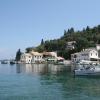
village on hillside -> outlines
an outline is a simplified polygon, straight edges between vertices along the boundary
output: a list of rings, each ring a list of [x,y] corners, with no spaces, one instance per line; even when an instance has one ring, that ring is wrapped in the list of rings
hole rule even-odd
[[[95,49],[94,47],[84,49],[80,52],[77,52],[73,54],[71,54],[71,59],[69,60],[65,60],[63,57],[57,56],[57,52],[45,52],[45,51],[41,53],[34,51],[33,50],[28,53],[22,53],[21,55],[20,62],[23,63],[46,63],[44,62],[52,63],[67,64],[71,63],[69,64],[74,63],[75,63],[79,62],[83,60],[88,61],[95,61],[99,62],[100,60],[100,56],[99,52],[100,48],[100,44],[96,44],[96,45]],[[71,41],[67,43],[67,49],[70,49],[71,50],[75,48],[73,44],[74,42],[75,44],[75,41]]]
[[[82,60],[86,61],[90,61],[94,62],[94,61],[99,63],[100,59],[100,51],[99,53],[100,49],[100,44],[96,44],[96,47],[87,48],[80,51],[81,52],[76,52],[72,54],[70,54],[71,58],[70,60],[66,60],[62,57],[57,55],[57,52],[54,51],[50,52],[44,51],[41,53],[37,52],[39,51],[30,50],[29,52],[25,52],[20,54],[20,60],[16,61],[17,60],[10,60],[11,65],[12,64],[17,63],[29,64],[33,64],[37,63],[35,64],[48,63],[59,64],[70,65],[74,63],[77,63],[82,61]],[[76,41],[69,41],[68,43],[67,41],[66,50],[73,50],[75,49],[75,45]],[[0,62],[2,63],[8,63],[8,62],[7,60],[3,60],[3,61]]]

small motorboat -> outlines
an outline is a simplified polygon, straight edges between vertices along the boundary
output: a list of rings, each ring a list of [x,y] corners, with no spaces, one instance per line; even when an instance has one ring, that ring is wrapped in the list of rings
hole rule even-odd
[[[96,65],[88,65],[86,66],[84,65],[80,67],[79,68],[74,70],[74,74],[77,75],[81,75],[79,76],[84,75],[100,75],[100,66]]]
[[[2,63],[0,64],[8,64],[8,62],[4,60],[0,62]]]
[[[12,65],[15,64],[15,61],[10,61],[11,66]]]

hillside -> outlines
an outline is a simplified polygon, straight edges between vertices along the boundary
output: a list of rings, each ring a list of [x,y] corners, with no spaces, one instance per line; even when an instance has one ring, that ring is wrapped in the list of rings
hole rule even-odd
[[[41,44],[35,48],[26,48],[26,50],[27,52],[31,50],[32,49],[36,50],[40,52],[47,51],[57,51],[58,55],[64,57],[66,59],[70,59],[70,54],[81,51],[81,50],[89,47],[93,47],[96,45],[94,44],[100,43],[100,25],[97,26],[92,28],[91,29],[88,25],[87,27],[80,31],[74,31],[74,28],[71,28],[67,30],[64,30],[64,35],[58,39],[50,40],[43,41],[43,39],[41,40]],[[76,48],[72,50],[66,49],[67,42],[69,42],[70,41],[76,41],[75,47]]]

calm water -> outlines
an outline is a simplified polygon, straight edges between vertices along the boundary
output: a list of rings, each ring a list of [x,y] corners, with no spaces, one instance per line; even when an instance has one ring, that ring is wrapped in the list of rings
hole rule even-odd
[[[72,74],[68,69],[68,68],[64,66],[52,65],[42,65],[44,64],[38,65],[29,65],[31,64],[23,65],[1,65],[0,63],[0,100],[86,100],[100,100],[100,77],[94,77],[96,78],[90,77],[78,77],[74,78]]]

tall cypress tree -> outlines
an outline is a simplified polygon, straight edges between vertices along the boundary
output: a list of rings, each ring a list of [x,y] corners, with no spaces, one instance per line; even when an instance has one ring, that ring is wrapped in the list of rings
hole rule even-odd
[[[44,44],[44,40],[42,38],[41,43],[42,46]]]
[[[21,55],[22,54],[20,49],[18,49],[18,51],[16,53],[16,58],[15,59],[16,61],[20,61]]]

